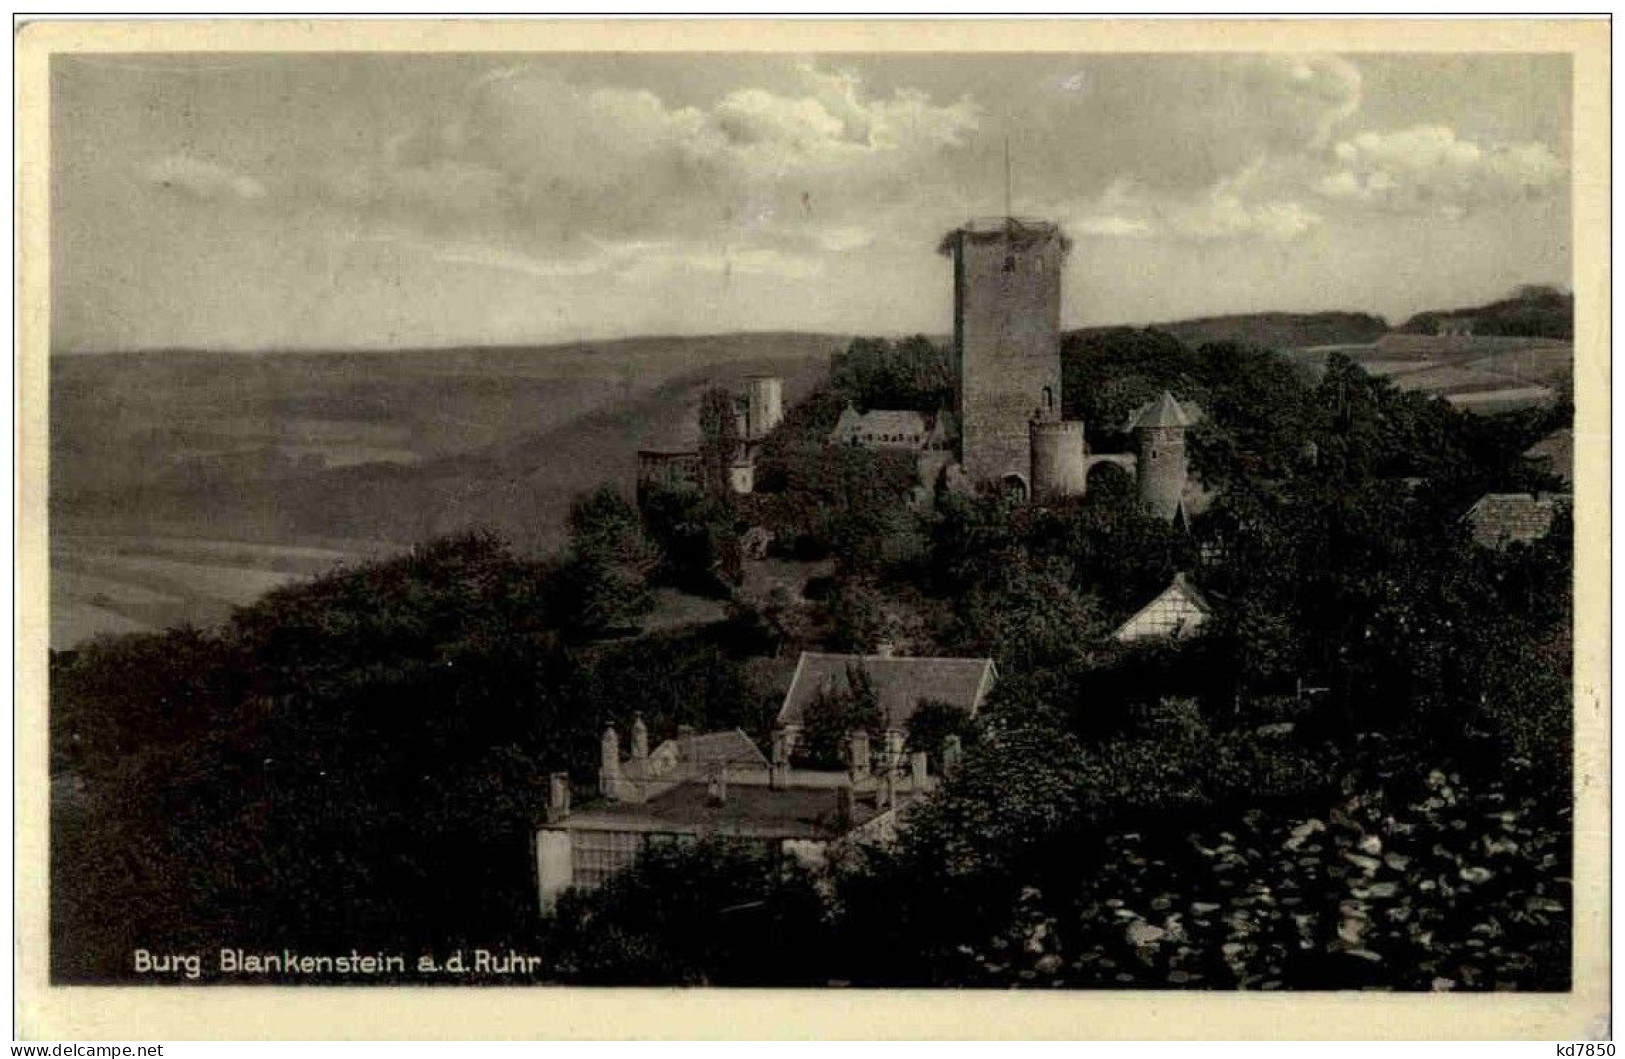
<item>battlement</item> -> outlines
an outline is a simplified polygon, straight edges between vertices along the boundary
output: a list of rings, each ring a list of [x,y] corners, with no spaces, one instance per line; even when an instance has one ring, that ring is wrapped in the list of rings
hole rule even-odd
[[[1050,435],[1084,435],[1084,423],[1080,420],[1058,420],[1032,419],[1029,425],[1029,430],[1033,436]]]
[[[1071,249],[1071,240],[1065,236],[1056,223],[1042,219],[1010,217],[984,217],[973,219],[946,234],[939,246],[939,252],[949,256],[963,249],[967,243],[998,243],[1018,248],[1040,245],[1058,239],[1063,256]]]

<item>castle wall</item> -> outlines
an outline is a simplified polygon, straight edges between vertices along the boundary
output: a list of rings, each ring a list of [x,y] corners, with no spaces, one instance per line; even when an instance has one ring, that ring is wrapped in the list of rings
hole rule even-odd
[[[955,360],[959,384],[956,402],[961,434],[961,461],[971,479],[997,481],[1013,474],[1025,480],[1030,471],[1028,422],[1037,414],[1058,419],[1061,396],[1061,374],[1059,350],[1060,280],[1065,251],[1061,234],[1054,225],[1001,221],[969,226],[951,235],[948,245],[955,266]]]

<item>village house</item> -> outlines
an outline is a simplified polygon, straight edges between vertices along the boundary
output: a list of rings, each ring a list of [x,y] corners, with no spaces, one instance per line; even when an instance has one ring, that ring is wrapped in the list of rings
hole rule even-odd
[[[632,725],[630,754],[622,757],[618,733],[611,727],[602,736],[598,797],[579,809],[572,808],[568,773],[551,775],[546,818],[535,831],[534,850],[539,906],[545,914],[568,889],[596,889],[649,849],[713,839],[750,843],[816,870],[841,848],[856,843],[890,841],[909,807],[938,786],[924,751],[891,761],[876,758],[865,733],[854,733],[847,743],[847,767],[843,770],[792,769],[787,759],[770,762],[744,733],[737,730],[696,735],[685,730],[651,750],[641,717]],[[949,737],[942,752],[943,769],[955,767],[960,753],[957,737]]]
[[[1213,606],[1183,572],[1176,574],[1167,588],[1131,617],[1113,633],[1112,640],[1123,643],[1155,639],[1177,639],[1194,634],[1209,621],[1213,614]]]
[[[803,652],[774,725],[774,762],[788,761],[805,726],[807,710],[821,695],[850,693],[852,680],[860,671],[873,689],[882,718],[883,734],[878,759],[882,768],[894,767],[901,761],[910,721],[923,704],[936,703],[958,708],[973,716],[979,711],[998,674],[991,658],[910,657]]]
[[[1572,504],[1572,497],[1565,494],[1508,493],[1504,494],[1485,494],[1462,517],[1469,526],[1475,542],[1484,547],[1499,549],[1514,543],[1531,543],[1546,536],[1558,511],[1568,509]]]

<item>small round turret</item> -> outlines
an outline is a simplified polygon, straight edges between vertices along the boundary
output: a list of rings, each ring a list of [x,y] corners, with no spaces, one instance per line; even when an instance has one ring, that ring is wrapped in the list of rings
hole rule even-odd
[[[1030,449],[1030,481],[1034,499],[1083,495],[1086,488],[1084,426],[1081,421],[1066,421],[1035,419],[1029,425]]]
[[[1164,392],[1158,399],[1141,408],[1131,417],[1129,425],[1138,442],[1136,473],[1142,503],[1156,516],[1173,522],[1183,512],[1183,499],[1188,477],[1188,460],[1185,441],[1186,431],[1195,421],[1170,393]]]

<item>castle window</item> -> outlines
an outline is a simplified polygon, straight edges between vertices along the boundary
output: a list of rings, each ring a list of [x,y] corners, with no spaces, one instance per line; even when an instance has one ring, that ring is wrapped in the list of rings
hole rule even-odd
[[[1004,260],[1003,267],[1003,271],[1007,273],[1016,271],[1016,257],[1013,255],[1007,255]]]
[[[1041,275],[1044,271],[1044,262],[1042,258],[1035,258],[1035,272]]]
[[[1046,410],[1053,410],[1054,405],[1053,398],[1053,393],[1051,388],[1047,386],[1043,388],[1043,405]]]

